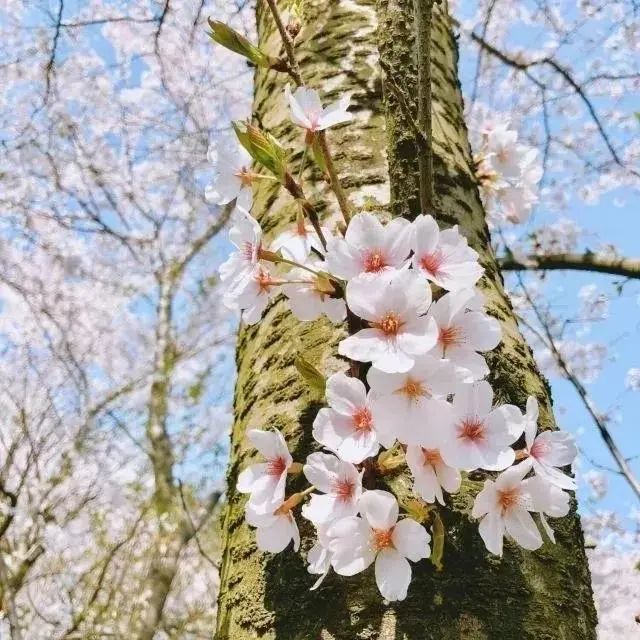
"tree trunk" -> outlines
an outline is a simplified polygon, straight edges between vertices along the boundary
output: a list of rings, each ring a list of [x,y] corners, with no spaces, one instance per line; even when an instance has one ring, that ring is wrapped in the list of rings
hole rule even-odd
[[[299,517],[303,538],[301,553],[263,554],[256,549],[253,532],[243,520],[244,497],[234,491],[238,471],[251,461],[245,433],[249,427],[277,427],[283,431],[298,462],[314,449],[310,427],[321,403],[306,389],[293,364],[298,351],[327,375],[347,367],[335,349],[346,330],[323,321],[301,324],[288,313],[281,299],[270,306],[261,324],[241,330],[237,350],[238,371],[221,578],[217,640],[268,638],[286,640],[563,639],[595,639],[595,616],[581,528],[574,508],[568,517],[553,521],[558,543],[531,553],[507,542],[502,560],[487,553],[470,513],[473,498],[482,486],[483,473],[475,473],[442,511],[446,532],[443,571],[437,572],[427,560],[413,566],[413,579],[406,601],[386,605],[377,591],[372,568],[352,579],[331,574],[317,592],[308,591],[315,579],[306,572],[304,555],[311,544],[310,530]],[[321,90],[325,102],[351,91],[355,122],[330,132],[329,139],[342,180],[357,208],[412,218],[420,211],[418,151],[414,131],[397,101],[401,93],[417,115],[416,18],[411,0],[310,0],[304,3],[304,26],[296,47],[305,83]],[[524,407],[528,394],[536,395],[541,405],[541,424],[554,429],[548,385],[537,370],[531,352],[521,336],[495,260],[473,172],[457,75],[457,48],[444,1],[433,8],[430,49],[433,110],[433,158],[436,218],[446,226],[457,224],[480,255],[486,274],[480,284],[487,298],[489,312],[502,322],[503,343],[487,357],[497,400]],[[256,73],[254,110],[261,123],[283,141],[300,148],[300,131],[290,126],[283,93],[286,76],[261,70]],[[263,180],[252,208],[269,234],[296,219],[292,201]],[[281,43],[265,3],[258,1],[257,18],[261,46],[278,56]],[[336,220],[335,201],[319,181],[316,188],[332,206],[322,212]],[[418,11],[427,11],[427,0],[420,0]],[[381,66],[390,72],[382,82]]]

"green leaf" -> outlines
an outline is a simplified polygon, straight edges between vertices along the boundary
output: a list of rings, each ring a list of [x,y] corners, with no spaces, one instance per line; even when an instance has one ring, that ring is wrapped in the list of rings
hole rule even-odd
[[[443,565],[442,561],[444,549],[445,535],[444,525],[438,512],[434,510],[432,517],[432,547],[430,559],[438,572],[443,571]]]
[[[233,122],[232,125],[239,141],[253,159],[272,173],[282,181],[287,170],[286,159],[286,153],[284,149],[272,135],[263,131],[256,126],[250,123]]]
[[[294,360],[295,367],[308,384],[310,388],[318,393],[322,398],[325,395],[326,381],[323,375],[310,363],[302,356],[298,355]]]
[[[224,23],[216,20],[208,19],[208,23],[211,28],[210,36],[214,41],[232,52],[239,54],[251,61],[255,65],[261,67],[269,68],[278,63],[278,60],[271,57],[266,54],[242,35]]]

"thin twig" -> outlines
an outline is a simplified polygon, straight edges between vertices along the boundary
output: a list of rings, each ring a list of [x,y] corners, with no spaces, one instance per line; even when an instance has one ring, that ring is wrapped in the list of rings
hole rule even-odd
[[[550,350],[558,366],[579,395],[587,411],[592,418],[605,444],[610,452],[622,474],[637,497],[640,498],[640,482],[636,479],[630,466],[610,434],[605,421],[596,411],[584,385],[570,369],[563,356],[557,347],[553,336],[547,322],[531,297],[523,281],[522,276],[518,272],[517,277],[521,288],[539,323],[546,337],[543,341]]]
[[[298,86],[302,86],[303,82],[302,77],[295,53],[294,43],[293,39],[287,30],[285,26],[275,0],[266,0],[281,37],[287,58],[289,67],[288,71],[292,78]]]

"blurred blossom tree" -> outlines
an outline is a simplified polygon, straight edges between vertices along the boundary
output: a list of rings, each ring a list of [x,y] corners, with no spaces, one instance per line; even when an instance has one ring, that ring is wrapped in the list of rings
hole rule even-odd
[[[225,445],[219,439],[227,424],[232,323],[220,308],[215,294],[220,232],[230,211],[205,202],[208,144],[222,119],[244,102],[246,69],[212,56],[203,23],[206,17],[202,3],[70,2],[4,2],[0,10],[1,139],[0,196],[2,247],[0,251],[0,403],[0,489],[2,500],[0,555],[1,636],[25,640],[61,638],[203,638],[213,626],[217,575],[212,558],[216,551],[215,519]],[[232,2],[215,10],[242,28],[242,19]]]
[[[233,320],[221,308],[216,269],[227,249],[218,237],[231,211],[205,201],[208,145],[227,130],[229,121],[250,114],[251,72],[239,57],[209,43],[205,19],[211,15],[255,39],[254,3],[237,0],[86,0],[7,0],[0,8],[0,352],[0,636],[18,640],[98,638],[209,638],[215,626],[218,549],[215,512],[221,490],[231,389]],[[634,407],[627,399],[640,388],[637,360],[608,397],[593,398],[590,389],[617,352],[638,343],[638,327],[620,328],[621,305],[639,293],[640,257],[623,256],[603,225],[592,228],[580,216],[584,205],[602,199],[611,204],[638,203],[639,173],[640,6],[632,0],[605,2],[480,0],[452,3],[467,124],[494,245],[522,330],[546,374],[567,380],[604,445],[600,452],[590,442],[578,470],[594,493],[582,506],[602,640],[638,635],[638,521],[599,506],[607,494],[606,476],[640,496],[638,453],[619,443],[615,416]],[[377,43],[387,60],[397,54],[377,22],[389,3],[355,0],[328,2],[321,21],[307,20],[319,3],[278,1],[286,20],[293,5],[302,6],[297,44],[316,52],[324,39],[339,40],[338,57],[325,60],[314,87],[326,94],[352,83],[358,122],[376,144],[346,136],[335,158],[357,208],[406,198],[408,210],[417,211],[418,195],[412,187],[391,191],[380,171],[384,150]],[[407,125],[395,133],[398,153],[412,153],[414,135]],[[385,77],[387,100],[397,99],[404,79]],[[273,109],[264,124],[280,135],[281,114]],[[511,151],[529,159],[514,174]],[[584,272],[583,280],[563,280],[565,271]],[[560,286],[577,289],[572,303]],[[396,3],[409,16],[411,2]]]

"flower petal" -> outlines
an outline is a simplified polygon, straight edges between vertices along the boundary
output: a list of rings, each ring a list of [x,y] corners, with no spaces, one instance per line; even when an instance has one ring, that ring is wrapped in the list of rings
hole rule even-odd
[[[404,518],[397,523],[393,530],[392,537],[392,541],[395,549],[408,559],[415,562],[430,555],[429,543],[430,537],[425,528],[417,522],[409,518]]]
[[[371,490],[363,493],[359,501],[360,512],[364,518],[373,529],[389,530],[396,524],[399,511],[398,503],[396,497],[392,494],[386,491],[378,490]]]
[[[375,570],[376,582],[382,596],[389,601],[400,601],[406,598],[409,585],[411,581],[411,568],[408,561],[397,551],[393,549],[383,549],[378,555],[376,559]]]

